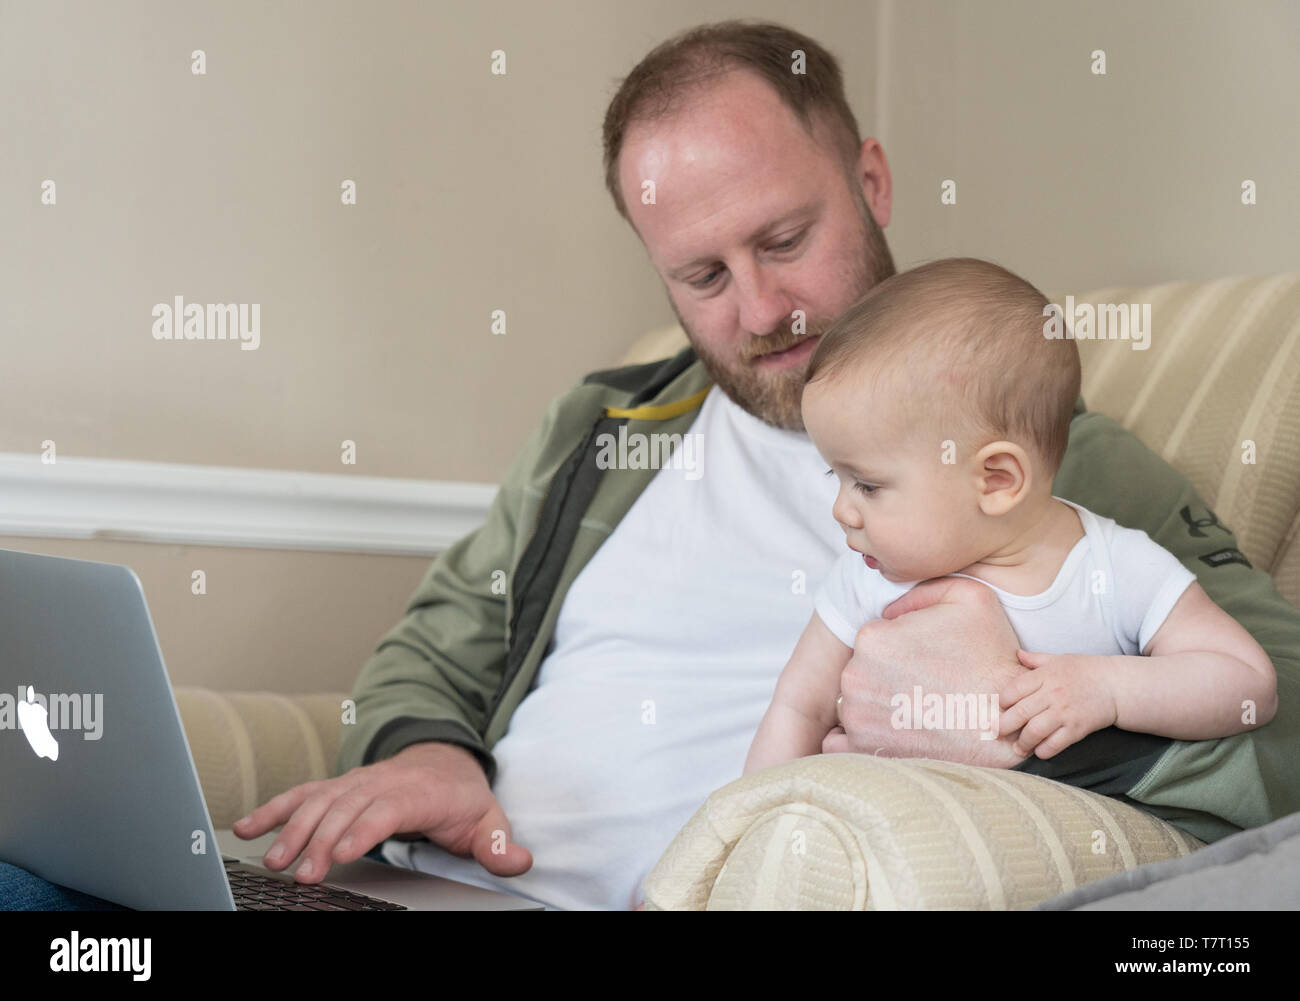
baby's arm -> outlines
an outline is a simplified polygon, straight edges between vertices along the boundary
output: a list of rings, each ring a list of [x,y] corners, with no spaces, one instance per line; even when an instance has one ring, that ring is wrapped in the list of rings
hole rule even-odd
[[[752,744],[743,770],[745,774],[799,757],[821,753],[823,739],[837,724],[834,714],[834,701],[839,693],[841,675],[852,654],[852,649],[844,645],[814,612],[779,678],[772,701],[762,720]]]
[[[1018,753],[1048,758],[1090,733],[1109,725],[1184,740],[1214,739],[1239,733],[1270,722],[1277,708],[1276,674],[1268,655],[1245,629],[1211,600],[1198,582],[1188,586],[1145,649],[1145,656],[1106,656],[1021,654],[1033,670],[1016,678],[1002,693],[1001,735],[1024,728],[1015,745]],[[1245,721],[1245,702],[1254,703],[1254,720]]]
[[[1272,721],[1277,709],[1276,674],[1270,658],[1250,633],[1213,601],[1198,583],[1190,584],[1148,645],[1146,657],[1117,657],[1113,679],[1117,713],[1116,726],[1128,730],[1151,733],[1186,740],[1211,739],[1241,733]],[[1245,701],[1255,704],[1255,720],[1248,723],[1243,721]]]

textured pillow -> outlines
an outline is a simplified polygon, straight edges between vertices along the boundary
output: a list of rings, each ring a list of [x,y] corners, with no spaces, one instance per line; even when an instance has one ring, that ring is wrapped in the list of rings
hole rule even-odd
[[[647,910],[797,910],[1026,909],[1085,883],[1150,862],[1187,855],[1204,843],[1153,817],[1117,801],[1033,775],[927,759],[891,759],[854,753],[804,757],[741,778],[714,792],[678,834],[642,884]]]

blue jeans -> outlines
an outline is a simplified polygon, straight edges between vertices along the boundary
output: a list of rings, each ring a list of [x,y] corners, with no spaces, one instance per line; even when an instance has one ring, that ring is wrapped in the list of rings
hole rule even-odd
[[[0,910],[48,910],[55,911],[78,910],[123,910],[128,909],[106,900],[85,894],[73,889],[52,883],[19,867],[0,861]],[[376,845],[365,857],[385,864],[389,864],[380,852],[380,846]]]

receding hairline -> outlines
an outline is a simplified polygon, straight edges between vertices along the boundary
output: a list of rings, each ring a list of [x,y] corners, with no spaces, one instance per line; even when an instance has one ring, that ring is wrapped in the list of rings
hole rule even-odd
[[[623,175],[629,147],[646,141],[655,134],[655,130],[680,122],[693,110],[689,105],[689,97],[700,94],[714,94],[734,78],[745,78],[759,85],[773,100],[769,110],[795,125],[798,132],[816,149],[835,165],[846,181],[852,184],[861,147],[861,143],[856,135],[851,135],[835,115],[824,109],[810,108],[807,123],[782,99],[782,95],[765,79],[748,65],[737,63],[680,83],[672,97],[652,112],[644,113],[638,109],[628,120],[614,164],[621,191],[623,187]]]
[[[862,142],[860,129],[847,98],[839,59],[814,38],[777,22],[743,18],[698,25],[684,30],[660,43],[644,56],[622,80],[607,106],[602,128],[605,183],[619,213],[630,222],[621,184],[622,149],[631,125],[668,112],[697,86],[714,84],[719,76],[741,68],[760,80],[796,118],[807,135],[820,144],[817,134],[819,123],[827,124],[829,147],[848,168],[855,160]],[[803,62],[802,71],[794,74],[791,61],[798,52]]]

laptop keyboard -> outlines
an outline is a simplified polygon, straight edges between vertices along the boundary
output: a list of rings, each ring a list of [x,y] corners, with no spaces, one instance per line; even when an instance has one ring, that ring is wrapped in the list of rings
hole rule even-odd
[[[290,877],[281,878],[249,868],[236,859],[222,855],[226,873],[237,910],[268,911],[390,911],[408,909],[402,905],[349,891],[327,883],[315,884],[299,884]]]

